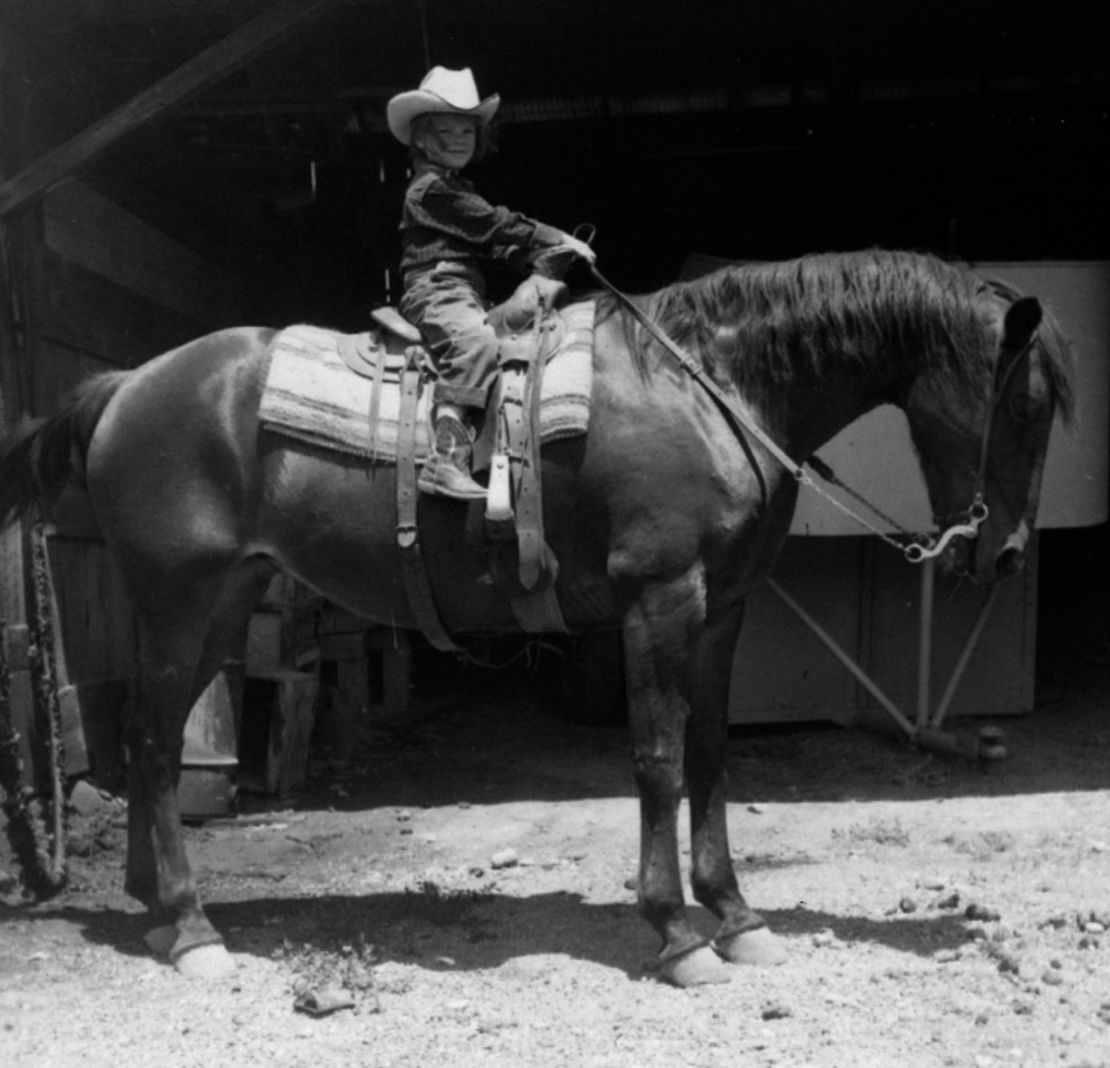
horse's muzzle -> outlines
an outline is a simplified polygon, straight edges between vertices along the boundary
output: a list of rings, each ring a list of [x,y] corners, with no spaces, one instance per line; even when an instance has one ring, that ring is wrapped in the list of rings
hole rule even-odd
[[[983,552],[987,547],[982,539],[954,538],[942,559],[945,570],[956,575],[968,577],[975,583],[986,584],[1018,574],[1023,566],[1030,533],[1026,521],[1021,521],[1017,529],[1007,537],[1000,550],[992,558]]]
[[[1007,538],[1001,550],[995,557],[995,573],[998,578],[1013,576],[1021,570],[1023,564],[1030,533],[1028,526],[1023,519],[1019,524],[1018,529]]]

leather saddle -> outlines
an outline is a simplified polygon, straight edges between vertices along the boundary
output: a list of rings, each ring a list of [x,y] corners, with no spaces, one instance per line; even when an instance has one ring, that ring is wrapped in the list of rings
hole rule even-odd
[[[509,599],[521,627],[529,632],[567,631],[552,588],[558,572],[557,559],[544,540],[542,498],[539,413],[544,367],[561,342],[564,323],[554,309],[566,299],[567,287],[561,280],[536,272],[521,283],[508,300],[489,311],[489,319],[499,339],[499,373],[482,438],[493,437],[485,521],[494,583]],[[429,373],[430,364],[419,330],[391,306],[375,308],[370,315],[381,331],[375,346],[365,335],[348,337],[338,351],[353,372],[381,382],[386,366],[403,367],[412,375]],[[409,467],[414,442],[398,441],[399,468]],[[415,508],[405,536],[415,538]]]
[[[507,300],[490,310],[489,319],[501,343],[503,353],[506,341],[513,341],[532,330],[538,313],[548,313],[566,301],[567,288],[565,282],[536,273],[524,280]],[[410,322],[394,306],[384,305],[371,310],[371,318],[384,333],[387,343],[387,352],[402,352],[409,346],[424,344],[419,328]],[[367,349],[344,352],[343,357],[353,371],[366,377],[373,377],[376,372],[376,363]],[[500,362],[506,362],[503,355]]]

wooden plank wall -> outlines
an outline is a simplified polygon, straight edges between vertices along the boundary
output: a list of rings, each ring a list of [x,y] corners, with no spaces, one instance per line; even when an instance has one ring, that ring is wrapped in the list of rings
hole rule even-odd
[[[27,404],[26,353],[23,307],[26,289],[23,250],[28,221],[23,217],[0,220],[0,436],[14,429]],[[10,677],[10,713],[25,724],[30,716],[32,695],[28,656],[29,639],[23,559],[23,531],[15,524],[0,528],[0,644]],[[25,160],[25,141],[35,126],[25,121],[24,98],[18,88],[25,78],[24,65],[36,58],[0,19],[0,179],[16,173]]]
[[[240,321],[240,287],[235,277],[79,181],[71,181],[48,193],[38,211],[39,233],[33,255],[31,355],[27,390],[30,414],[47,415],[57,410],[66,394],[92,372],[134,367],[199,335]],[[63,711],[66,715],[67,767],[71,775],[89,770],[103,785],[119,786],[122,715],[134,659],[134,623],[119,579],[86,500],[78,493],[70,493],[54,512],[49,530],[48,551],[55,593],[57,646]]]

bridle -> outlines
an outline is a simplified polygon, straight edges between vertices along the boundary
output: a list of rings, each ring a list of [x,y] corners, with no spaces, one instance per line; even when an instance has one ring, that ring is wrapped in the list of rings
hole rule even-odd
[[[898,551],[911,563],[920,563],[941,556],[956,537],[973,540],[978,536],[979,528],[989,515],[985,491],[988,457],[995,415],[1006,394],[1015,369],[1030,352],[1038,337],[1036,329],[994,386],[983,427],[974,493],[964,519],[948,526],[936,537],[918,535],[908,530],[838,478],[831,468],[815,454],[800,464],[791,457],[736,404],[706,373],[703,366],[678,345],[629,297],[614,286],[591,263],[590,270],[595,278],[664,348],[687,374],[710,396],[732,426],[750,463],[760,480],[761,490],[766,499],[767,488],[747,436],[751,436],[803,486],[807,486],[849,517]],[[827,482],[846,492],[910,541],[899,541],[859,514],[816,482],[805,469],[806,464]]]
[[[916,563],[942,554],[954,537],[964,537],[972,541],[977,537],[979,526],[989,517],[989,509],[986,503],[986,479],[990,445],[996,413],[1005,398],[1016,369],[1030,353],[1038,340],[1038,330],[1034,329],[1029,338],[1013,358],[995,383],[981,434],[978,466],[972,502],[967,511],[966,522],[951,525],[927,547],[914,543],[904,546],[905,557],[911,562]]]

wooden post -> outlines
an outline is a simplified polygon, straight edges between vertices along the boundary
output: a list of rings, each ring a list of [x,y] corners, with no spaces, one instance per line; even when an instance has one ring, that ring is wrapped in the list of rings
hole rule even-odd
[[[30,784],[34,774],[28,742],[33,716],[33,698],[28,654],[29,636],[24,557],[24,534],[20,523],[0,527],[0,639],[9,675],[6,714],[11,716],[11,727],[20,735],[24,785]],[[26,337],[27,280],[24,275],[24,249],[36,220],[25,217],[8,226],[0,218],[0,438],[11,432],[28,409],[29,393],[25,379],[27,366]],[[22,107],[24,89],[17,59],[10,48],[0,58],[0,141],[0,178],[15,171],[22,163],[27,128]]]

